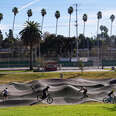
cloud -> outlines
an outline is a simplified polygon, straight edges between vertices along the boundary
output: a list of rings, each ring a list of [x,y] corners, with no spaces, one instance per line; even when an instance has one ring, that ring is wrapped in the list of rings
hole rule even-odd
[[[2,24],[0,24],[0,30],[5,31],[9,31],[7,30],[12,29],[12,25]],[[13,31],[18,30],[22,30],[20,29],[24,28],[24,25],[16,24],[15,25],[15,30]]]
[[[9,29],[10,27],[10,25],[4,24],[0,24],[0,30],[5,31]]]
[[[20,11],[27,8],[32,5],[35,4],[35,3],[41,1],[39,0],[34,0],[24,5],[20,8],[19,7],[19,11]]]
[[[113,14],[115,15],[116,13],[116,9],[112,10],[109,10],[103,11],[103,16],[107,17],[111,17],[109,16]]]

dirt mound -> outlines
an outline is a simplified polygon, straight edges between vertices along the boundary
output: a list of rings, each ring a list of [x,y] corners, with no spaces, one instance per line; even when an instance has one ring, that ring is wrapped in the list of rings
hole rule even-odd
[[[106,79],[92,80],[77,78],[71,78],[69,79],[47,79],[37,80],[27,83],[22,83],[12,82],[14,83],[4,84],[0,85],[0,89],[1,91],[5,88],[7,87],[8,88],[9,96],[7,101],[6,101],[4,105],[2,101],[2,97],[0,94],[0,106],[5,106],[24,105],[28,105],[33,102],[36,101],[36,97],[37,95],[41,96],[42,92],[42,91],[46,86],[50,86],[49,92],[50,94],[53,98],[54,99],[53,104],[77,104],[94,101],[100,102],[112,89],[116,89],[116,80],[114,79]],[[82,92],[79,92],[81,86],[85,86],[88,90],[88,98],[84,98],[83,100],[83,96]],[[42,101],[43,103],[47,103],[46,101]]]

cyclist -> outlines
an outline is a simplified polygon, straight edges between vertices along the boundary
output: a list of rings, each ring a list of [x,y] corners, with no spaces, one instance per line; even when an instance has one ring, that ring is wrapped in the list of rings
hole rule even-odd
[[[114,90],[113,90],[108,93],[109,101],[111,102],[113,98],[114,94]]]
[[[47,87],[43,89],[42,94],[42,99],[45,99],[46,98],[48,94],[48,90],[50,87],[48,85]]]
[[[2,91],[3,97],[3,102],[5,102],[5,101],[8,97],[8,89],[6,88]]]
[[[79,92],[83,91],[83,98],[88,97],[87,92],[88,91],[87,88],[82,86],[80,90],[79,91]]]

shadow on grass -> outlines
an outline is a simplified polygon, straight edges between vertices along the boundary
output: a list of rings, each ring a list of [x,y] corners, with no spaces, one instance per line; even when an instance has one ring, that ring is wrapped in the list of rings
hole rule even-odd
[[[76,74],[72,74],[67,78],[78,78],[83,76],[83,73],[80,73]]]
[[[6,75],[8,74],[0,74],[0,78]]]
[[[106,110],[111,111],[116,111],[116,105],[112,106],[114,107],[102,107]]]

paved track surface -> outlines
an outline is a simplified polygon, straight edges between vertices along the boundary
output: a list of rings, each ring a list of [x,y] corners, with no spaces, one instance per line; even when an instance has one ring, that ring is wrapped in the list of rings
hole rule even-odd
[[[2,90],[7,87],[9,92],[9,96],[7,101],[3,104],[2,95],[0,95],[0,107],[17,106],[24,105],[28,105],[34,102],[36,102],[36,96],[37,94],[41,96],[42,92],[42,91],[46,86],[50,86],[49,92],[51,96],[52,96],[54,100],[52,104],[81,104],[87,102],[93,101],[102,102],[103,97],[105,97],[109,91],[113,90],[112,89],[116,90],[116,79],[109,79],[91,80],[79,78],[71,78],[69,79],[47,79],[37,80],[27,83],[19,83],[15,82],[7,84],[4,84],[0,85],[0,90]],[[85,86],[88,90],[88,98],[83,98],[82,100],[83,95],[82,92],[79,92],[80,88],[80,86]],[[47,102],[45,100],[40,103],[43,103],[47,104]],[[33,86],[33,87],[35,91],[32,90],[31,86]]]

